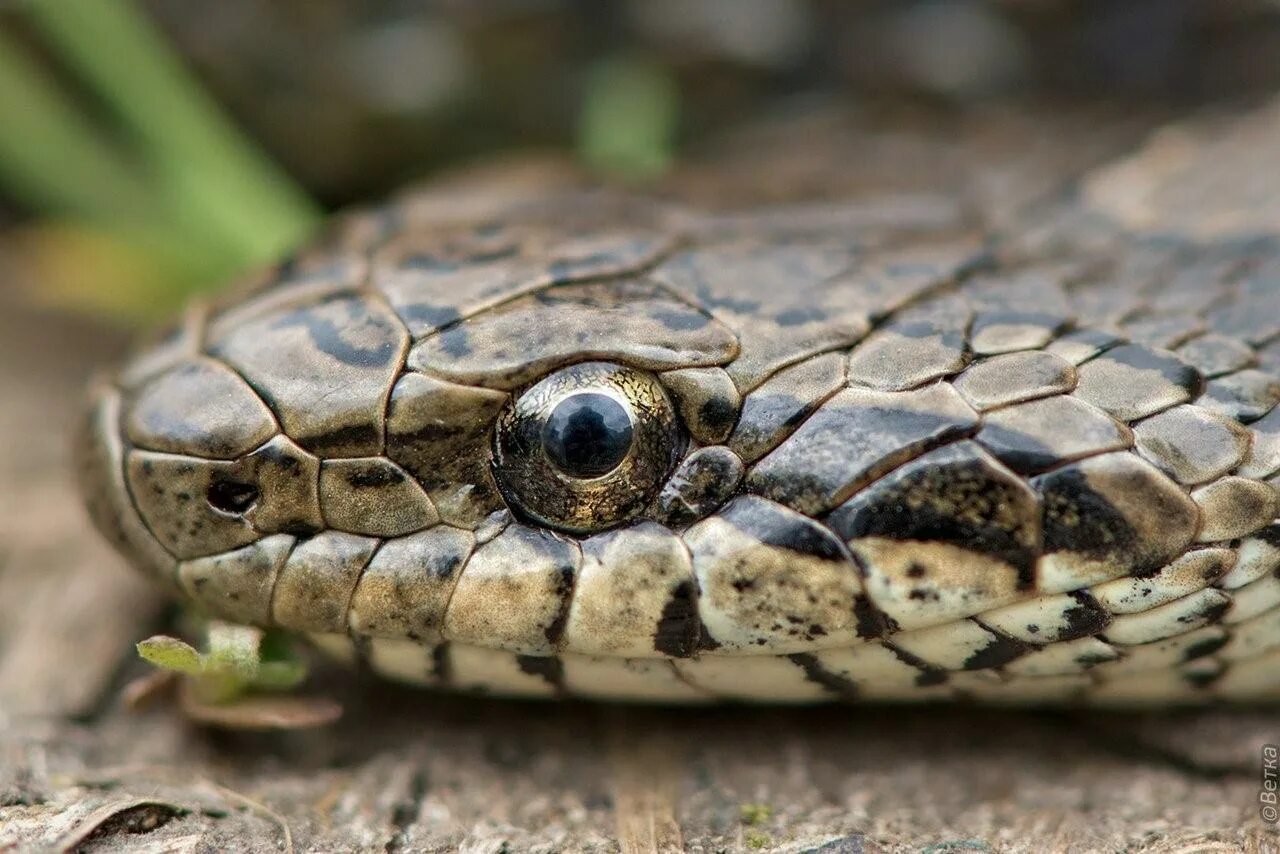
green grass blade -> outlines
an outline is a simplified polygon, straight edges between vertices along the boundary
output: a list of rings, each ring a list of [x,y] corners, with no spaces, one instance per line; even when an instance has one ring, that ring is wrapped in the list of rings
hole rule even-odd
[[[0,29],[0,116],[4,116],[0,135],[0,181],[14,198],[33,209],[86,219],[143,220],[156,215],[156,204],[145,184],[122,151],[116,149],[52,83],[45,72],[27,56],[20,47]]]
[[[23,9],[59,53],[106,102],[135,136],[171,195],[173,205],[202,219],[237,250],[246,265],[274,259],[302,241],[315,225],[319,212],[297,186],[242,136],[168,48],[161,37],[130,0],[30,0]]]
[[[619,56],[600,62],[588,76],[579,122],[578,143],[580,155],[587,165],[597,170],[630,180],[650,179],[662,174],[672,162],[679,112],[679,94],[677,86],[669,71],[658,65],[633,57]]]

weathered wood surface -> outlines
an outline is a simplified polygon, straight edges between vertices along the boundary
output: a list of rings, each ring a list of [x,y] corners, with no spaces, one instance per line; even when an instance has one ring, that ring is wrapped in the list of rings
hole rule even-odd
[[[165,624],[166,608],[90,531],[73,492],[66,440],[85,375],[120,346],[100,330],[0,303],[0,850],[231,851],[744,851],[1277,851],[1280,835],[1257,819],[1262,744],[1280,742],[1280,713],[1266,708],[1163,713],[1025,712],[945,708],[722,709],[689,711],[508,703],[422,694],[329,673],[324,685],[349,711],[343,721],[326,730],[270,736],[214,734],[191,728],[167,708],[127,713],[116,699],[123,682],[140,672],[130,645]],[[1154,218],[1209,237],[1280,232],[1280,110],[1266,105],[1243,113],[1201,118],[1152,131],[1138,123],[1047,174],[1021,186],[1029,201],[1075,187],[1092,211],[1138,226]]]

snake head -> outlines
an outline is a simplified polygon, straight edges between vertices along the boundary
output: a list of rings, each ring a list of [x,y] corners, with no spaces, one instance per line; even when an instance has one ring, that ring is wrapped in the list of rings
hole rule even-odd
[[[97,526],[136,564],[179,596],[225,619],[325,633],[388,631],[397,636],[438,637],[460,568],[486,546],[489,558],[558,550],[570,575],[582,564],[581,540],[646,520],[665,529],[684,525],[727,501],[739,487],[743,469],[737,455],[723,446],[737,418],[741,398],[722,366],[737,354],[737,337],[706,312],[674,298],[652,281],[569,286],[455,320],[462,309],[406,303],[393,288],[375,294],[340,273],[334,281],[281,282],[240,302],[191,312],[185,323],[141,350],[116,376],[97,385],[79,446],[84,490]],[[400,595],[433,600],[387,604]]]
[[[98,390],[84,442],[84,480],[97,523],[139,564],[183,597],[225,619],[325,635],[441,641],[540,657],[567,650],[614,656],[690,656],[702,649],[796,653],[877,633],[893,622],[870,605],[852,552],[822,519],[865,482],[919,450],[972,432],[976,415],[952,390],[933,390],[905,401],[846,391],[849,347],[869,330],[868,292],[893,302],[947,280],[958,255],[881,264],[855,277],[856,254],[826,245],[761,248],[745,243],[706,253],[671,254],[670,243],[643,231],[551,240],[558,226],[495,248],[491,228],[470,232],[458,247],[425,251],[414,234],[387,244],[368,269],[322,253],[323,265],[286,270],[245,299],[191,313],[182,327],[145,350]]]
[[[993,669],[1049,645],[1110,633],[1138,644],[1182,631],[1183,617],[1116,628],[1106,603],[1192,581],[1195,625],[1220,619],[1225,594],[1206,586],[1230,564],[1224,549],[1204,550],[1207,509],[1135,448],[1135,422],[1183,441],[1202,422],[1239,434],[1193,407],[1204,378],[1177,355],[1075,328],[1060,314],[1015,305],[1022,288],[1016,277],[971,282],[974,247],[964,241],[861,252],[840,239],[690,237],[683,247],[643,229],[601,227],[548,217],[523,230],[491,225],[436,229],[399,221],[362,251],[320,251],[242,299],[199,311],[98,388],[81,447],[84,487],[98,525],[142,568],[183,598],[226,620],[303,632],[402,680],[528,694],[562,691],[680,699],[720,695],[809,699],[868,691],[898,697],[946,687],[952,671]],[[1275,518],[1278,499],[1271,486],[1237,477],[1221,488],[1256,492],[1248,517],[1206,529],[1245,537]],[[1180,403],[1188,406],[1171,425],[1145,420]],[[579,197],[572,210],[599,210]]]

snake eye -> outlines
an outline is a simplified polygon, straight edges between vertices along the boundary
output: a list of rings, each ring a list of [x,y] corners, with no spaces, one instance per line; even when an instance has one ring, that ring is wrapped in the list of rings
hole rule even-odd
[[[208,488],[206,495],[207,502],[215,510],[230,515],[244,515],[259,499],[259,491],[255,485],[229,480],[215,480]]]
[[[513,509],[544,524],[572,532],[592,532],[624,522],[642,512],[671,471],[684,448],[684,439],[668,397],[656,378],[648,373],[609,363],[585,363],[549,375],[517,397],[498,420],[494,444],[494,467],[496,478]]]
[[[546,421],[542,433],[543,448],[555,466],[570,477],[587,478],[602,476],[615,469],[625,458],[631,446],[634,434],[632,416],[625,404],[606,394],[595,392],[581,392],[565,398],[557,404]]]

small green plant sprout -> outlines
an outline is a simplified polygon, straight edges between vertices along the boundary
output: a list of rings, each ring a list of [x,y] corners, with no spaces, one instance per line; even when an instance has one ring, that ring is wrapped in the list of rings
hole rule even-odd
[[[659,177],[669,168],[673,159],[680,110],[679,89],[671,71],[658,64],[636,56],[615,55],[599,62],[588,74],[579,119],[578,154],[588,167],[600,173],[619,179],[641,182]]]
[[[740,805],[740,820],[743,825],[750,827],[757,827],[768,822],[773,817],[773,808],[767,804],[757,803],[745,803]]]
[[[177,682],[181,709],[191,720],[215,727],[245,729],[314,727],[334,721],[342,711],[332,700],[285,694],[299,687],[307,676],[306,663],[296,656],[284,636],[250,627],[210,620],[205,631],[207,652],[173,636],[157,635],[136,644],[140,657]]]
[[[754,850],[760,850],[770,847],[773,841],[769,834],[765,833],[761,828],[771,820],[774,814],[774,810],[770,805],[762,803],[741,803],[739,807],[739,819],[743,829],[742,834],[742,841],[746,848]]]

